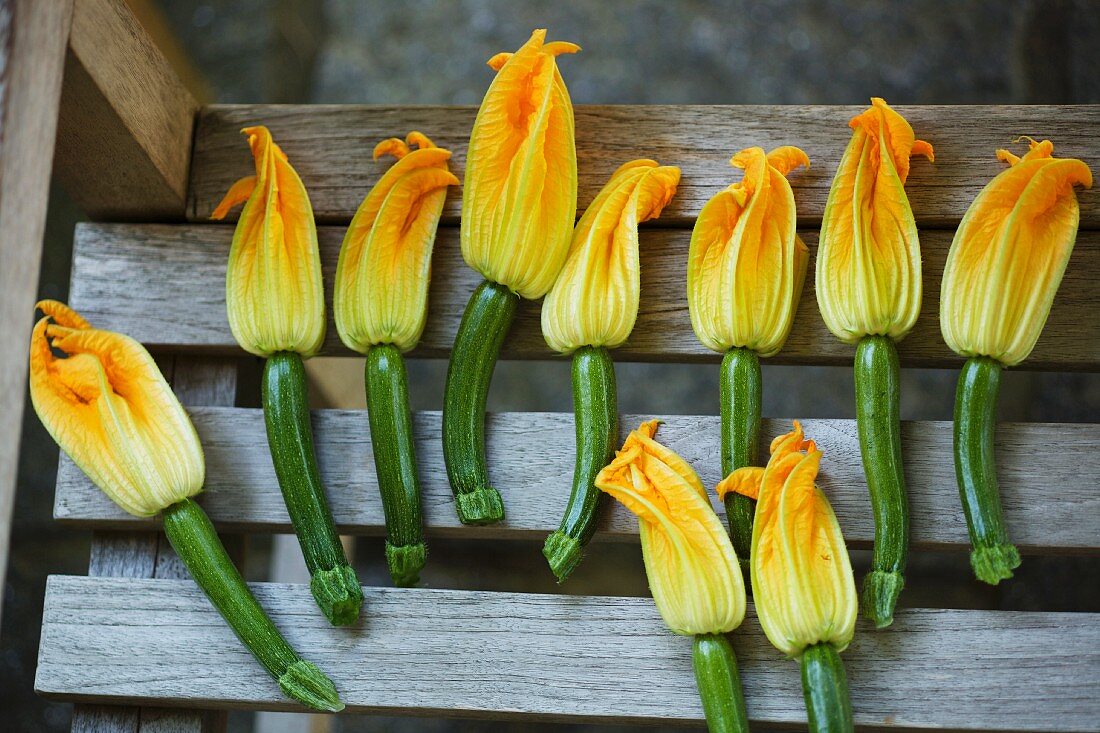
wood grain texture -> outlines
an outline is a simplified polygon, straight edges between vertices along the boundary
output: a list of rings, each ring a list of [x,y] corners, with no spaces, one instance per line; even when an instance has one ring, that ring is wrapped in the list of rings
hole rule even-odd
[[[125,220],[172,220],[184,218],[194,123],[199,106],[123,0],[76,0],[65,71],[55,173],[73,199],[94,219]]]
[[[579,212],[584,209],[618,166],[632,159],[649,158],[682,168],[681,185],[660,220],[664,225],[690,225],[706,200],[741,176],[727,165],[730,156],[747,146],[797,145],[807,152],[813,167],[790,176],[801,224],[819,223],[829,186],[850,135],[847,122],[865,106],[580,106],[575,115],[579,181]],[[412,107],[301,105],[217,105],[204,108],[198,120],[188,216],[205,220],[234,181],[254,171],[241,128],[253,124],[266,124],[304,181],[316,214],[322,221],[347,222],[388,164],[371,160],[374,145],[383,139],[418,129],[454,153],[452,169],[462,180],[467,142],[477,107]],[[1100,106],[900,106],[895,108],[910,121],[918,137],[934,144],[937,162],[914,161],[906,190],[920,226],[953,226],[979,191],[1004,166],[995,159],[995,149],[1009,146],[1020,134],[1053,140],[1059,155],[1081,158],[1096,171],[1100,165]],[[1100,196],[1087,192],[1080,195],[1083,227],[1100,227]],[[444,215],[454,221],[460,212],[457,188],[448,199]]]
[[[503,523],[486,527],[466,527],[458,524],[442,458],[439,413],[423,412],[414,417],[426,525],[430,535],[445,536],[540,539],[557,526],[568,497],[574,450],[573,415],[565,413],[506,413],[489,416],[487,437],[490,476],[504,498],[507,517]],[[1100,545],[1100,499],[1090,478],[1100,446],[1100,425],[1002,424],[997,433],[998,468],[1010,537],[1026,552],[1096,552]],[[191,408],[191,413],[207,456],[207,484],[200,501],[220,528],[246,531],[291,530],[268,454],[261,410],[246,409]],[[384,526],[365,411],[324,410],[314,412],[313,422],[319,465],[336,523],[347,534],[382,534]],[[903,445],[912,512],[912,543],[917,548],[966,548],[968,540],[951,461],[951,425],[943,422],[903,423]],[[830,497],[850,545],[869,547],[873,529],[854,421],[810,419],[802,423],[825,453],[820,484]],[[54,518],[96,527],[121,527],[148,524],[121,511],[98,491],[69,460],[59,466]],[[714,487],[720,478],[718,417],[711,416],[667,416],[658,437],[692,464],[707,487]],[[599,538],[636,541],[638,527],[633,515],[613,501],[602,516]],[[789,430],[789,421],[765,420],[761,444],[766,447],[774,435]],[[626,415],[621,419],[621,435],[637,426],[644,417]],[[712,497],[717,512],[723,509]]]
[[[70,303],[97,326],[125,332],[157,350],[201,349],[210,352],[242,354],[229,329],[224,298],[226,265],[233,227],[102,224],[80,224],[76,229]],[[638,321],[628,342],[613,352],[619,361],[716,361],[721,357],[698,342],[691,328],[686,299],[686,271],[689,231],[646,229],[641,238],[641,300]],[[1100,368],[1100,320],[1094,316],[1100,306],[1100,232],[1081,232],[1044,332],[1023,369],[1091,370]],[[416,355],[438,357],[448,355],[467,300],[481,278],[461,258],[456,228],[440,228],[435,248],[427,325]],[[924,230],[921,237],[924,266],[924,296],[921,316],[911,334],[898,346],[901,359],[908,366],[961,366],[962,360],[947,348],[940,335],[938,315],[940,279],[952,237],[950,231]],[[826,328],[818,312],[812,274],[808,278],[787,346],[769,363],[852,364],[854,349],[835,338]],[[507,358],[562,358],[545,345],[539,321],[540,303],[524,302],[503,351]],[[332,283],[344,229],[322,226],[319,237],[330,319],[323,354],[348,355],[331,320]],[[811,274],[818,235],[812,231],[802,233],[811,250]]]
[[[691,640],[668,633],[649,598],[593,597],[412,589],[365,588],[367,614],[356,628],[331,628],[312,606],[307,585],[254,584],[257,597],[293,645],[331,676],[350,712],[644,723],[682,723],[702,720],[691,667]],[[844,657],[856,721],[860,728],[1093,731],[1100,707],[1100,614],[903,610],[889,630],[876,633],[862,626]],[[36,690],[50,698],[265,709],[296,709],[244,649],[192,583],[51,576],[48,582]],[[751,611],[733,637],[751,720],[760,723],[805,724],[798,666],[770,647]]]

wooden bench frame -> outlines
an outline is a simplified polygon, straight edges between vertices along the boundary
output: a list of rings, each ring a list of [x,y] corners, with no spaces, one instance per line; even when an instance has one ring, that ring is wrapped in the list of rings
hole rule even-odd
[[[21,268],[3,269],[2,328],[9,344],[25,339],[45,207],[45,165],[11,151],[47,153],[58,120],[57,175],[94,221],[77,230],[70,302],[99,326],[122,330],[150,344],[180,398],[192,411],[207,450],[210,477],[205,504],[221,529],[283,533],[288,524],[261,449],[234,466],[229,452],[263,443],[258,412],[234,407],[242,355],[229,334],[221,298],[229,227],[203,224],[218,196],[251,166],[236,130],[246,121],[267,123],[302,175],[318,215],[329,285],[341,230],[380,169],[368,163],[370,142],[418,127],[453,151],[460,177],[473,108],[199,106],[121,0],[0,0],[15,22],[0,35],[11,93],[0,100],[0,242],[20,256]],[[294,641],[303,640],[332,671],[352,711],[624,722],[697,722],[700,718],[683,644],[664,631],[649,600],[370,588],[366,632],[349,638],[319,622],[302,587],[259,585],[256,592]],[[224,727],[225,708],[292,710],[214,617],[154,524],[121,514],[64,458],[58,473],[56,519],[95,530],[88,578],[50,578],[36,690],[75,703],[74,731],[213,731]],[[1100,614],[903,610],[892,630],[876,633],[862,627],[848,656],[858,725],[869,728],[1090,729],[1100,713]],[[853,109],[838,107],[578,107],[576,115],[582,210],[615,165],[643,154],[683,167],[683,184],[660,225],[643,233],[643,290],[658,296],[644,300],[636,332],[617,359],[714,361],[691,333],[681,295],[688,226],[707,197],[732,179],[725,162],[733,145],[794,143],[807,149],[815,169],[794,182],[800,220],[810,244]],[[1043,135],[1099,170],[1100,107],[915,107],[900,109],[937,148],[937,166],[915,165],[908,189],[922,234],[926,267],[924,312],[900,351],[906,367],[958,365],[938,336],[938,279],[953,227],[976,192],[998,169],[991,150],[1019,134]],[[1100,552],[1100,499],[1075,470],[1074,454],[1096,454],[1100,425],[1001,425],[997,445],[1010,529],[1025,553]],[[438,454],[438,415],[417,415],[429,536],[540,539],[555,523],[571,460],[570,415],[512,413],[490,419],[490,469],[520,478],[529,492],[505,492],[509,520],[494,528],[457,527]],[[1100,371],[1100,199],[1081,198],[1082,232],[1048,328],[1026,368]],[[944,423],[910,423],[904,429],[914,514],[914,549],[965,548],[966,536],[949,463],[950,428]],[[382,531],[363,414],[324,410],[314,417],[327,486],[355,488],[356,500],[333,497],[337,521],[351,535]],[[768,646],[751,616],[735,635],[753,720],[786,726],[804,720],[795,669]],[[450,198],[440,233],[429,323],[419,355],[445,356],[474,276],[461,262],[456,245],[457,196]],[[811,421],[831,459],[823,479],[853,546],[868,546],[871,530],[851,421]],[[852,354],[823,329],[808,286],[782,363],[841,364]],[[716,417],[669,418],[668,438],[714,484]],[[207,628],[228,673],[183,665],[183,683],[153,679],[157,664],[186,648],[192,628]],[[548,358],[529,305],[505,348],[511,358]],[[444,669],[428,688],[403,689],[367,678],[398,662],[415,665],[423,677]],[[0,447],[0,531],[6,535],[15,453],[10,441]],[[597,540],[635,541],[636,525],[617,507],[607,513]],[[535,430],[548,437],[528,466],[508,462],[509,447]],[[0,379],[24,377],[23,355],[13,348],[1,354]],[[96,659],[116,663],[117,676],[91,675],[80,665]],[[587,630],[584,643],[558,631],[566,624]],[[5,430],[20,419],[6,402],[0,414]],[[332,436],[341,436],[344,455],[325,452]],[[1028,668],[1027,695],[1011,696]],[[11,169],[20,172],[23,192],[13,191]],[[331,327],[327,352],[342,353]],[[488,633],[499,643],[469,648]],[[984,653],[1004,660],[987,670]],[[26,100],[30,77],[39,99]],[[348,672],[349,654],[363,662]],[[0,400],[20,391],[0,388]]]

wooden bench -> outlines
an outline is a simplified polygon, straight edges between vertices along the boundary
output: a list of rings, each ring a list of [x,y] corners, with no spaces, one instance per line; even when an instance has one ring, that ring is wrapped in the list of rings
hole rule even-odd
[[[252,165],[237,130],[246,123],[266,123],[301,174],[316,210],[329,297],[342,229],[379,173],[369,156],[375,140],[420,128],[453,152],[459,178],[474,107],[212,106],[199,109],[194,130],[178,120],[198,110],[175,80],[137,70],[138,84],[114,88],[95,72],[156,53],[133,39],[105,63],[76,34],[99,12],[140,39],[140,29],[113,0],[76,0],[69,62],[63,98],[101,97],[113,115],[70,109],[61,127],[101,126],[83,146],[121,145],[133,180],[157,181],[142,204],[126,198],[107,170],[91,191],[87,149],[59,149],[58,173],[74,185],[96,222],[76,230],[70,304],[98,326],[123,331],[150,345],[191,414],[207,451],[208,481],[202,504],[225,533],[286,533],[290,526],[272,473],[260,411],[233,406],[243,357],[225,321],[224,276],[232,227],[206,223],[216,199]],[[331,674],[351,712],[631,723],[698,723],[703,719],[691,672],[690,646],[666,631],[650,599],[423,589],[368,588],[363,623],[352,629],[329,628],[302,585],[256,584],[256,594],[288,638]],[[76,703],[74,731],[216,730],[226,709],[296,710],[238,643],[184,572],[154,523],[124,514],[107,501],[67,459],[61,458],[55,502],[56,520],[95,532],[88,577],[53,576],[48,583],[36,688],[43,695]],[[1100,717],[1100,614],[904,609],[890,629],[876,633],[862,623],[846,659],[857,725],[864,728],[1088,731]],[[847,138],[848,107],[581,107],[576,108],[581,210],[621,161],[644,156],[683,167],[683,184],[658,226],[642,232],[642,307],[636,330],[617,360],[716,362],[691,333],[683,291],[690,224],[707,198],[732,179],[725,160],[739,146],[799,144],[815,166],[793,182],[805,238],[812,251],[829,183]],[[937,151],[937,165],[915,165],[907,188],[920,227],[925,269],[925,302],[921,320],[899,349],[905,368],[959,366],[939,336],[937,315],[939,279],[954,227],[978,190],[1000,169],[991,152],[1022,133],[1052,138],[1061,155],[1079,157],[1100,171],[1100,107],[976,107],[899,107]],[[487,528],[458,525],[441,457],[439,414],[419,413],[416,425],[428,536],[540,541],[555,526],[566,500],[573,455],[571,414],[497,413],[488,422],[489,463],[507,507],[507,521]],[[996,434],[1000,476],[1010,534],[1026,555],[1099,552],[1100,498],[1094,483],[1100,424],[1004,424]],[[1081,233],[1064,283],[1028,369],[1100,371],[1100,196],[1081,194]],[[320,466],[341,533],[378,536],[383,531],[365,412],[323,409],[313,416]],[[914,421],[903,426],[915,550],[966,550],[967,536],[951,464],[951,425]],[[805,722],[797,668],[769,646],[751,612],[732,638],[742,665],[749,715],[755,723],[795,725]],[[829,457],[822,479],[852,547],[869,547],[872,527],[853,420],[806,420]],[[445,357],[476,275],[461,262],[457,238],[458,196],[451,194],[437,241],[429,320],[418,356]],[[848,364],[853,352],[828,334],[817,312],[810,279],[788,344],[775,363]],[[718,481],[718,424],[715,416],[669,416],[661,437],[698,468],[706,485]],[[537,325],[537,304],[524,303],[504,358],[549,359]],[[588,562],[599,563],[601,541],[636,542],[637,524],[621,507],[609,505]],[[130,118],[133,89],[143,90],[142,106],[170,98],[162,119],[148,113],[121,133],[107,122]],[[192,150],[189,168],[153,155],[151,140]],[[331,323],[324,353],[347,356]],[[771,420],[763,428],[769,438],[787,422]],[[177,223],[109,223],[170,218]],[[624,429],[642,416],[622,416]]]

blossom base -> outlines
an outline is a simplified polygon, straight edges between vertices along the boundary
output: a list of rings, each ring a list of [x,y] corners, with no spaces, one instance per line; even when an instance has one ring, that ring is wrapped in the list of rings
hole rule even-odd
[[[801,675],[808,720],[808,728],[811,733],[843,733],[854,731],[852,711],[845,669],[836,648],[831,643],[823,642],[805,648],[801,658]]]
[[[972,550],[970,557],[971,566],[977,578],[982,581],[991,585],[997,585],[1000,581],[1013,577],[1013,572],[1022,562],[1017,548],[1010,543],[1004,543],[991,546],[978,547]]]
[[[698,689],[710,733],[748,733],[749,729],[741,682],[734,650],[724,634],[699,634],[694,637],[693,650],[693,666]]]
[[[409,587],[415,585],[419,580],[419,574],[425,565],[427,552],[426,545],[422,543],[400,546],[395,546],[387,540],[385,544],[385,554],[389,571],[394,584],[399,587]]]

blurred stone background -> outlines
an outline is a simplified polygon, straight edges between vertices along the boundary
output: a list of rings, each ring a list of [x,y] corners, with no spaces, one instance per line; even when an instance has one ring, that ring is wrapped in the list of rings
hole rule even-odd
[[[647,1],[423,0],[131,0],[137,12],[175,36],[178,51],[189,58],[210,102],[478,104],[492,75],[483,62],[499,50],[514,50],[535,27],[549,27],[551,38],[575,41],[585,50],[562,64],[575,103],[813,103],[862,104],[873,94],[895,103],[1100,103],[1100,4],[1086,0],[1003,0],[876,2],[833,0]],[[88,536],[59,527],[50,519],[57,452],[28,406],[0,644],[0,728],[15,731],[60,731],[69,729],[70,707],[40,700],[32,692],[45,575],[86,572]],[[1016,578],[993,589],[973,584],[964,553],[916,555],[903,603],[918,606],[1100,611],[1100,562],[1090,558],[1027,558]],[[436,542],[424,580],[428,586],[557,592],[535,543]],[[621,412],[717,414],[717,376],[715,366],[619,364]],[[1100,380],[1094,375],[1007,373],[1000,407],[1002,420],[1096,422],[1100,413]],[[773,417],[853,417],[850,369],[765,366],[764,414]],[[325,720],[233,714],[230,729],[368,731],[625,730],[614,726],[540,726],[468,721],[350,717]],[[500,364],[489,404],[493,410],[571,410],[568,362]],[[568,583],[572,593],[645,595],[646,586],[637,546],[606,545]],[[43,297],[66,298],[73,223],[83,218],[60,189],[53,192],[40,290]],[[955,374],[937,370],[905,370],[903,390],[904,419],[951,419]],[[363,407],[361,362],[349,358],[311,361],[315,405]],[[409,364],[414,409],[440,409],[445,362],[419,361]],[[380,541],[361,539],[355,545],[360,577],[367,583],[388,584]],[[264,579],[272,548],[269,538],[252,538],[248,555],[248,577]],[[242,405],[256,398],[242,393]]]

